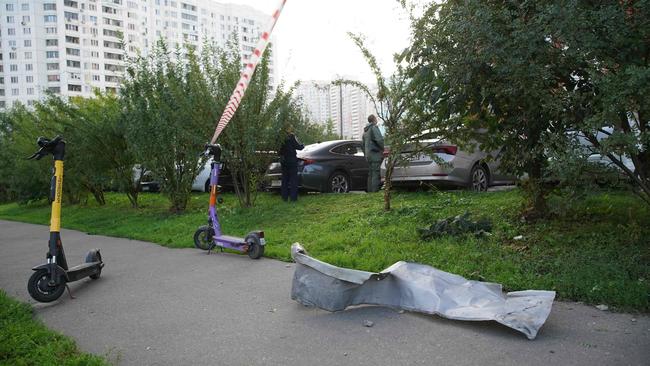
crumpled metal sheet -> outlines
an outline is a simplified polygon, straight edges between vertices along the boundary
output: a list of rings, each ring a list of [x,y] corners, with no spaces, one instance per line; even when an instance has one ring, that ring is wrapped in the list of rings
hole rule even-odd
[[[549,315],[555,295],[555,291],[542,291],[532,290],[504,293],[500,284],[468,280],[461,276],[442,271],[427,265],[400,261],[379,273],[375,273],[337,267],[308,256],[303,247],[295,242],[291,250],[296,266],[292,286],[291,298],[304,305],[313,306],[330,311],[342,311],[349,306],[367,304],[384,306],[429,314],[435,314],[451,319],[473,321],[495,321],[523,333],[530,339],[534,339]]]

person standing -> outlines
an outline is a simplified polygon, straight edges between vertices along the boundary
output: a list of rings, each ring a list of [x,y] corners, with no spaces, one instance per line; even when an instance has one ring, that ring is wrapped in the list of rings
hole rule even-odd
[[[299,142],[295,136],[291,127],[287,128],[287,135],[280,150],[280,160],[282,172],[281,193],[282,198],[285,202],[290,198],[293,202],[297,201],[298,193],[298,177],[297,172],[298,164],[298,160],[296,151],[304,149],[304,145]]]
[[[380,167],[383,159],[384,145],[384,139],[377,125],[377,120],[376,116],[371,114],[368,118],[368,125],[365,126],[362,140],[365,158],[368,162],[369,168],[367,186],[367,192],[375,192],[379,191],[380,183]]]

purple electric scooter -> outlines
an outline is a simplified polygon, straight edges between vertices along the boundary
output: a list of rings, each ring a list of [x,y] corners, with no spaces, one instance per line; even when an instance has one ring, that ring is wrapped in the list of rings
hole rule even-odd
[[[199,227],[194,234],[194,243],[197,248],[208,251],[208,255],[216,247],[221,248],[221,252],[225,248],[248,254],[251,259],[259,259],[264,253],[265,240],[263,231],[251,231],[245,238],[223,235],[220,225],[216,208],[216,203],[222,201],[219,196],[218,185],[218,181],[221,165],[221,154],[222,150],[220,145],[206,144],[205,156],[212,156],[210,183],[210,197],[208,223],[209,224]]]

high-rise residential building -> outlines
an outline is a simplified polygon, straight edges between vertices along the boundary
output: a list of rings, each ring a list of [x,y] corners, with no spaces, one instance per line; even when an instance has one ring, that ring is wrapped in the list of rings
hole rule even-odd
[[[304,114],[305,114],[312,123],[325,124],[331,119],[330,106],[330,82],[320,81],[307,81],[300,84],[296,90],[295,95],[301,99]]]
[[[364,91],[356,86],[348,85],[341,85],[330,87],[330,114],[335,126],[337,133],[341,134],[342,127],[342,137],[350,139],[361,139],[365,125],[367,124],[367,118],[369,114],[377,114],[373,104],[370,99]]]
[[[367,123],[368,114],[376,114],[376,110],[370,99],[363,90],[355,86],[349,85],[337,86],[325,81],[305,81],[300,84],[295,93],[302,101],[303,108],[305,115],[309,117],[310,121],[323,124],[330,120],[334,123],[334,132],[346,139],[361,139],[363,129]]]
[[[117,91],[125,68],[125,56],[134,56],[139,52],[145,55],[152,49],[157,41],[162,38],[173,48],[187,44],[195,45],[200,51],[205,41],[212,40],[223,47],[232,34],[238,34],[243,62],[250,58],[261,33],[271,20],[271,16],[248,6],[221,3],[209,0],[0,0],[0,108],[10,107],[16,100],[29,105],[44,97],[47,91],[64,96],[92,96],[95,88],[101,91]],[[272,85],[277,78],[272,53],[270,59]]]

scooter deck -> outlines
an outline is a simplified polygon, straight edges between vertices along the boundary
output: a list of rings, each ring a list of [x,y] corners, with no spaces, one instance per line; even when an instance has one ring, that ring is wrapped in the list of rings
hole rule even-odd
[[[227,243],[233,245],[241,245],[246,244],[246,243],[243,238],[225,235],[220,235],[222,236],[215,236],[213,237],[216,242],[221,243]]]
[[[88,263],[83,263],[79,265],[75,266],[71,268],[67,271],[69,282],[73,282],[78,280],[95,274],[99,272],[103,266],[103,262],[90,262]]]

